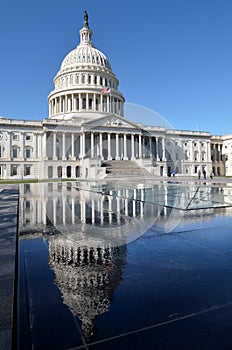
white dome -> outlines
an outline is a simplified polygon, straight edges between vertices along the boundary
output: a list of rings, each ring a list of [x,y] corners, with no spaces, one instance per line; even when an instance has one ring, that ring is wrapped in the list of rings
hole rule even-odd
[[[61,65],[61,70],[76,68],[83,65],[98,66],[111,70],[110,64],[108,60],[104,54],[102,52],[95,48],[90,46],[79,44],[75,49],[68,53],[66,57],[64,59]]]

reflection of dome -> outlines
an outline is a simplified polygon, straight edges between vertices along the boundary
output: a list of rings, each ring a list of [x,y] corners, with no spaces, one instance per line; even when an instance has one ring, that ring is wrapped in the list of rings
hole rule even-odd
[[[99,248],[80,247],[78,241],[66,240],[65,236],[55,236],[50,238],[49,251],[49,260],[56,277],[56,283],[62,294],[64,303],[69,307],[73,314],[78,316],[82,323],[82,329],[86,338],[90,339],[94,332],[94,319],[99,315],[107,312],[110,306],[113,293],[120,283],[121,277],[121,269],[126,257],[126,246],[122,246],[117,248]]]

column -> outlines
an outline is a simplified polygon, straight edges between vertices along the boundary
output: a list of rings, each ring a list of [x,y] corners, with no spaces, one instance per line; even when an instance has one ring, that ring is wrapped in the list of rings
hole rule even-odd
[[[71,159],[74,160],[74,135],[72,132],[71,137]]]
[[[99,149],[100,153],[100,155],[99,153],[101,160],[103,158],[102,153],[102,133],[99,133],[99,140],[100,138],[99,143],[100,151]]]
[[[71,111],[75,111],[76,108],[75,103],[75,98],[74,94],[71,94]]]
[[[146,156],[145,140],[145,136],[143,136],[142,141],[142,155],[144,159]]]
[[[86,157],[85,156],[85,133],[83,133],[82,136],[83,145],[82,146],[82,158]]]
[[[118,136],[119,136],[116,132],[116,160],[117,160],[121,159],[119,157],[119,141]]]
[[[52,113],[51,102],[49,102],[49,116],[52,116]]]
[[[127,153],[127,136],[128,135],[124,134],[124,151],[123,158],[124,160],[128,160]]]
[[[81,93],[77,94],[79,95],[79,110],[82,110],[83,109],[82,106],[83,108],[82,103],[82,98]]]
[[[47,141],[46,132],[45,132],[42,137],[42,142],[41,147],[42,149],[41,150],[42,156],[46,161],[47,157],[47,149],[46,145],[47,147],[46,143]]]
[[[100,112],[103,112],[103,96],[101,93],[100,98]]]
[[[131,160],[134,160],[135,159],[134,152],[134,134],[131,134]]]
[[[158,162],[160,160],[159,153],[159,139],[157,136],[156,141],[156,158]]]
[[[162,138],[162,161],[165,161],[165,140],[166,139]]]
[[[95,157],[94,156],[94,134],[95,133],[91,132],[91,158]]]
[[[110,96],[107,96],[107,113],[110,113]]]
[[[95,113],[96,109],[96,94],[93,94],[93,110]]]
[[[57,160],[56,151],[56,134],[57,133],[53,132],[53,160]]]
[[[62,136],[62,160],[65,160],[66,158],[65,153],[66,155],[65,144],[65,133],[63,133]]]
[[[80,156],[79,157],[80,159],[83,158],[83,134],[80,134]]]
[[[150,157],[151,159],[153,155],[152,152],[152,138],[153,137],[149,136],[149,149]]]
[[[111,151],[111,135],[112,134],[108,133],[108,160],[112,160]]]
[[[141,134],[139,134],[139,158],[142,158],[142,147],[141,138]]]
[[[89,110],[89,95],[90,94],[86,93],[86,110]]]
[[[211,146],[210,142],[207,142],[207,161],[210,162],[211,162]]]
[[[64,113],[67,112],[68,108],[68,104],[67,95],[65,95],[65,99],[64,108]]]

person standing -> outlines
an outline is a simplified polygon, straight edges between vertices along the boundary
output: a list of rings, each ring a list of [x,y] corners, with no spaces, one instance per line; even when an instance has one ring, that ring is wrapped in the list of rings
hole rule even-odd
[[[199,168],[198,174],[198,178],[200,181],[201,176],[201,172]]]

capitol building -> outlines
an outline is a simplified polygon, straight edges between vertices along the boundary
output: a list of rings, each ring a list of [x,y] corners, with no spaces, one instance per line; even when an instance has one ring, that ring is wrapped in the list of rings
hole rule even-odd
[[[125,98],[119,90],[119,82],[106,56],[92,44],[92,31],[89,26],[88,16],[85,11],[83,27],[80,31],[80,41],[77,47],[66,55],[54,79],[54,90],[48,95],[49,117],[40,121],[17,120],[1,117],[0,122],[0,179],[71,179],[78,178],[95,180],[104,178],[121,169],[121,174],[134,174],[141,172],[155,176],[166,176],[173,172],[181,176],[197,176],[198,172],[205,170],[208,176],[212,171],[216,175],[232,175],[232,135],[222,136],[212,136],[209,132],[174,130],[159,126],[147,126],[129,121],[124,114],[124,108]]]

